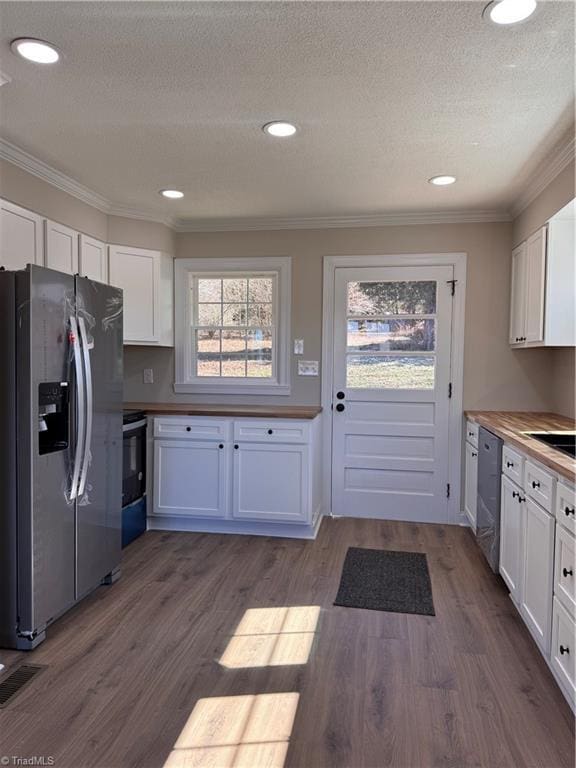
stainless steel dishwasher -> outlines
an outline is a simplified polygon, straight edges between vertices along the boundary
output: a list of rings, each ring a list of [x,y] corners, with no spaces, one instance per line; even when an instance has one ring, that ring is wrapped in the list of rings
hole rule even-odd
[[[480,426],[478,444],[478,475],[477,498],[477,528],[476,535],[478,543],[492,570],[497,573],[499,568],[500,522],[502,446],[503,442],[500,438]]]

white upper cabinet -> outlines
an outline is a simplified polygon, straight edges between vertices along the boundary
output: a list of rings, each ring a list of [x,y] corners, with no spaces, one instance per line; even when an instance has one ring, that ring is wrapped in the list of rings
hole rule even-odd
[[[173,346],[173,259],[159,251],[113,245],[109,249],[109,283],[123,289],[124,301],[124,344]]]
[[[78,234],[76,231],[57,223],[47,220],[45,231],[46,252],[45,265],[52,269],[71,274],[78,274]]]
[[[105,243],[85,235],[81,234],[79,237],[79,271],[82,276],[89,278],[102,283],[107,283],[108,279],[108,269],[107,246]]]
[[[524,338],[527,343],[538,342],[544,342],[544,312],[546,261],[546,239],[547,233],[546,228],[542,228],[528,239],[526,250],[526,314]]]
[[[555,347],[576,345],[576,321],[574,307],[576,302],[575,201],[572,201],[548,221],[546,225],[517,247],[512,254],[511,306],[509,344],[520,347],[550,346]]]
[[[526,311],[526,288],[527,266],[527,250],[526,243],[523,243],[512,252],[511,308],[510,323],[510,344],[516,344],[523,343],[525,339]]]
[[[0,265],[9,270],[24,269],[28,263],[40,265],[44,264],[44,221],[41,216],[3,200],[0,203]]]

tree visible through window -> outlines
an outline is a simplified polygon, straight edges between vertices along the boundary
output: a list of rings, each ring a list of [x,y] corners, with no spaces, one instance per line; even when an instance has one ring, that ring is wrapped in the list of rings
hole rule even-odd
[[[271,379],[275,374],[275,355],[276,277],[272,275],[234,275],[223,277],[208,276],[204,277],[191,276],[192,326],[192,340],[193,348],[191,358],[194,367],[193,376],[202,377]]]
[[[348,282],[347,333],[347,386],[351,388],[404,389],[434,389],[435,362],[436,300],[436,281]]]

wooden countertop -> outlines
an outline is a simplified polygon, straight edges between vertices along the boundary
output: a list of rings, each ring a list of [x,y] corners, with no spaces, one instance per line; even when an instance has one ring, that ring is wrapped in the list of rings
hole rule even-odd
[[[140,410],[155,415],[217,416],[226,417],[252,417],[282,419],[314,419],[323,409],[318,406],[285,406],[263,405],[220,405],[198,404],[164,403],[129,402],[124,404],[124,410]]]
[[[547,432],[568,431],[572,432],[576,430],[576,423],[569,418],[552,413],[542,412],[509,412],[487,411],[465,411],[465,416],[470,420],[488,429],[509,444],[570,480],[576,482],[576,461],[566,454],[556,450],[524,433],[528,432]]]

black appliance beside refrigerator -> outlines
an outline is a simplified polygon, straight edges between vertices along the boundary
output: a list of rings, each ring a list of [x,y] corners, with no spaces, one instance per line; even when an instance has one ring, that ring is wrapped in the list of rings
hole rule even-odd
[[[113,582],[119,574],[121,547],[123,349],[122,290],[84,278],[29,264],[26,270],[0,273],[0,646],[29,650],[44,640],[47,626],[100,584]]]
[[[146,531],[147,524],[146,499],[146,459],[147,419],[145,411],[134,411],[126,410],[123,416],[123,471],[122,494],[122,548],[126,546]]]

